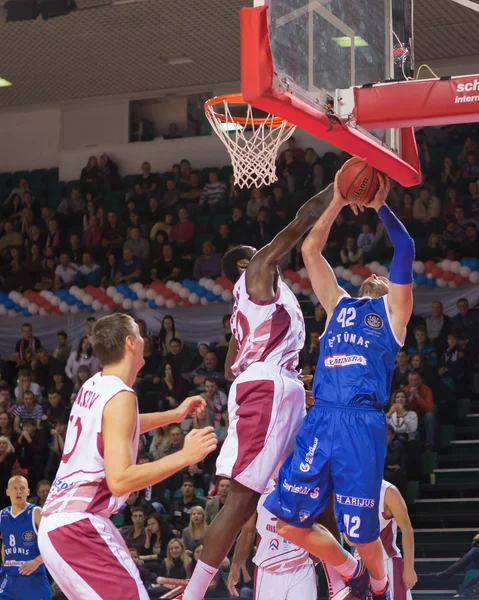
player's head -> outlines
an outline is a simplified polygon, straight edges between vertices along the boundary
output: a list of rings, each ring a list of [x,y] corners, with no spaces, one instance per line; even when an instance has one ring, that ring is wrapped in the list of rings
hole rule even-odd
[[[144,341],[141,335],[137,324],[131,316],[120,313],[117,313],[103,317],[94,323],[90,339],[94,353],[104,367],[115,365],[125,360],[131,361],[132,368],[138,370],[144,365],[143,353]]]
[[[365,280],[362,284],[360,288],[358,293],[358,297],[365,297],[378,298],[387,294],[389,290],[389,280],[385,277],[373,274]]]
[[[26,502],[27,498],[30,493],[28,482],[25,477],[18,475],[10,478],[7,485],[6,495],[10,498],[12,506],[23,506]]]
[[[239,245],[227,251],[223,257],[222,262],[222,269],[225,275],[232,283],[236,283],[239,278],[248,265],[257,250],[251,246]]]

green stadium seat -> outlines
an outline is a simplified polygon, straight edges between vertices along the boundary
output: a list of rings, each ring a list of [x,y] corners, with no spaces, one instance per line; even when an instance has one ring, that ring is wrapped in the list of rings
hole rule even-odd
[[[13,173],[12,182],[12,187],[19,187],[19,185],[20,179],[26,177],[29,181],[30,179],[30,171],[23,170],[21,171],[17,171]]]
[[[233,167],[230,165],[226,165],[221,168],[220,172],[220,176],[221,180],[228,184],[229,182],[230,177],[233,173]]]
[[[124,177],[123,182],[124,187],[125,191],[129,191],[134,188],[136,180],[138,176],[139,175],[128,175]]]
[[[58,183],[59,179],[59,170],[56,166],[55,168],[51,168],[48,170],[48,174],[47,179],[48,179],[48,183]]]
[[[464,587],[472,581],[475,577],[479,576],[479,570],[475,569],[471,569],[466,572],[464,577],[463,586]]]
[[[204,495],[205,493],[203,488],[196,488],[195,491],[195,496],[198,497],[204,497]],[[176,490],[173,496],[173,499],[176,500],[180,499],[182,496],[182,494],[181,489],[177,489],[179,490]]]
[[[38,190],[36,189],[42,190],[47,188],[48,180],[48,171],[45,169],[35,169],[30,174],[30,187],[34,190]]]
[[[79,189],[80,185],[80,180],[70,180],[66,185],[66,190],[65,192],[67,197],[69,197],[71,196],[71,192],[73,188]]]
[[[195,233],[200,235],[210,231],[211,221],[209,216],[202,216],[198,215],[193,217],[193,222],[195,226]]]
[[[214,232],[216,233],[219,229],[220,225],[227,223],[228,223],[230,216],[227,214],[218,214],[213,217],[212,227]]]
[[[408,481],[407,486],[406,493],[406,497],[405,499],[407,504],[413,504],[416,499],[418,498],[419,490],[419,482],[417,481]]]
[[[109,192],[106,196],[106,203],[105,203],[107,211],[113,211],[117,212],[124,209],[125,203],[125,191],[116,191],[114,192]]]
[[[118,528],[122,527],[124,522],[124,518],[123,514],[119,513],[117,513],[111,517],[111,519],[115,526]]]
[[[438,465],[438,458],[437,453],[430,451],[426,450],[423,454],[421,458],[421,471],[423,475],[431,475]]]
[[[195,234],[195,252],[199,255],[203,254],[202,253],[202,246],[205,241],[212,241],[212,234],[208,233],[198,233],[200,234]]]
[[[196,358],[196,357],[198,354],[198,346],[197,342],[190,343],[189,350],[191,357]]]

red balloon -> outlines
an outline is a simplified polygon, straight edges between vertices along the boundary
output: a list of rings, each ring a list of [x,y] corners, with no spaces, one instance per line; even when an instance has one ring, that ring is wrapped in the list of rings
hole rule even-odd
[[[446,281],[448,282],[453,280],[454,276],[454,274],[450,271],[444,271],[443,274],[442,278]]]
[[[171,299],[174,294],[172,290],[168,288],[166,288],[162,293],[162,295],[167,299]]]
[[[436,264],[434,261],[430,260],[426,262],[424,266],[425,268],[425,273],[427,273],[432,272],[432,268],[433,270],[436,266]]]
[[[436,279],[441,278],[443,274],[443,270],[436,266],[435,266],[431,271],[432,276]]]
[[[455,274],[453,278],[454,284],[455,282],[457,286],[461,286],[464,285],[467,280],[459,274]]]
[[[372,272],[366,267],[362,267],[360,271],[359,270],[359,275],[364,279],[366,279],[371,276]]]
[[[361,265],[357,264],[351,267],[351,270],[353,274],[360,274],[360,272],[363,267]]]
[[[310,279],[308,278],[302,278],[300,281],[300,285],[301,289],[311,289],[312,285]]]
[[[182,302],[183,306],[188,307],[192,306],[192,305],[187,298],[185,299],[183,299]]]
[[[291,276],[287,278],[294,283],[299,283],[301,278],[300,277],[298,273],[294,272],[291,271]]]
[[[50,304],[49,304],[44,307],[46,312],[49,314],[53,313],[55,311],[55,307]]]

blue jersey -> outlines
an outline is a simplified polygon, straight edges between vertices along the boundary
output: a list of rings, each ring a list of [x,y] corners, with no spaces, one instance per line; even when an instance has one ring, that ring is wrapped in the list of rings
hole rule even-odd
[[[36,505],[28,503],[25,509],[16,515],[12,515],[12,507],[7,507],[0,512],[0,530],[3,542],[4,550],[4,556],[3,573],[10,575],[19,575],[19,568],[24,563],[38,557],[40,553],[38,545],[37,530],[34,519],[35,509],[40,509]],[[45,568],[43,562],[33,573],[45,573]]]
[[[320,355],[313,384],[313,393],[317,406],[327,405],[375,409],[380,410],[389,399],[390,390],[395,358],[402,344],[398,341],[392,329],[386,295],[379,298],[352,298],[348,296],[342,296],[337,304],[321,339]]]

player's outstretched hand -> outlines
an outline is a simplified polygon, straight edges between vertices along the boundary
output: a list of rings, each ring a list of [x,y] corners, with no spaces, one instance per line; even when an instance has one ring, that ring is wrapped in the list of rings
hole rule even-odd
[[[185,438],[183,452],[186,456],[188,464],[196,464],[200,462],[209,454],[217,448],[217,437],[212,426],[201,429],[195,429],[189,432]]]
[[[27,561],[22,564],[19,568],[19,571],[20,575],[28,576],[32,574],[39,566],[39,564],[42,564],[36,559],[32,559],[34,560]]]
[[[240,573],[241,567],[235,564],[234,560],[230,569],[227,584],[227,588],[230,594],[239,598],[239,594],[236,588],[240,578]]]
[[[382,173],[378,171],[378,177],[380,184],[379,188],[372,202],[368,203],[368,207],[375,209],[377,211],[386,203],[386,199],[389,194],[390,190],[390,181],[388,177]]]
[[[200,395],[196,395],[191,397],[187,398],[180,404],[176,410],[178,421],[179,422],[186,418],[187,415],[201,417],[204,413],[206,409],[206,402]]]

